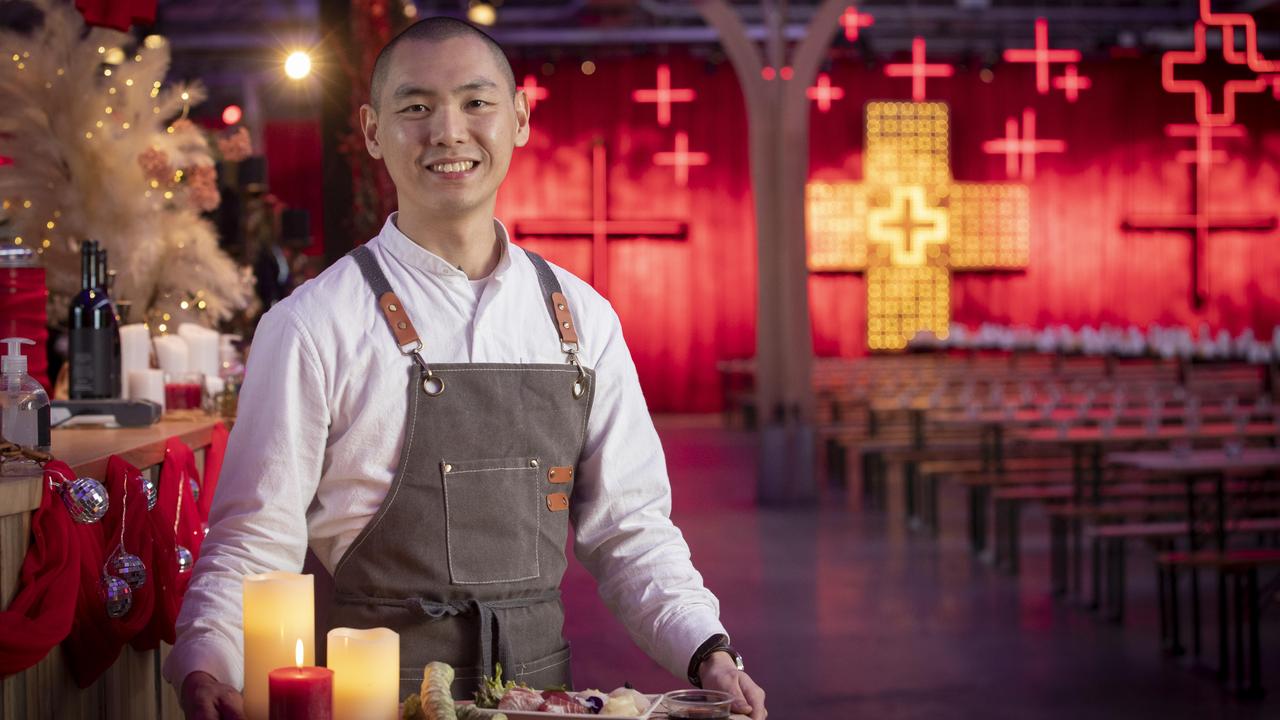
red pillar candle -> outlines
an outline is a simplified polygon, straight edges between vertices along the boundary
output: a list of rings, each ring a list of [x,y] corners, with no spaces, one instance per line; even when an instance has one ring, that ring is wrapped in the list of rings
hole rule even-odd
[[[333,696],[333,670],[321,667],[301,667],[302,643],[298,640],[298,666],[279,668],[268,673],[269,695],[269,720],[333,720],[332,710]]]

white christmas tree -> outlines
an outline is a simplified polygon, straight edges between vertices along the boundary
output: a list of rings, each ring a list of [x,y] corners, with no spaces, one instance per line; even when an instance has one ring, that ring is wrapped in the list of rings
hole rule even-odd
[[[109,251],[111,267],[118,270],[114,296],[132,305],[132,320],[148,319],[155,331],[167,332],[186,320],[212,325],[249,305],[253,298],[252,275],[220,250],[215,227],[200,214],[217,206],[219,198],[214,160],[204,133],[184,117],[189,107],[204,99],[199,85],[165,84],[170,57],[167,41],[155,35],[136,47],[133,36],[104,28],[88,28],[72,5],[54,0],[33,0],[44,19],[28,34],[0,29],[0,154],[13,162],[0,168],[1,221],[7,221],[15,243],[30,245],[43,256],[51,295],[51,319],[64,318],[69,299],[80,289],[79,248],[83,240],[96,239]]]

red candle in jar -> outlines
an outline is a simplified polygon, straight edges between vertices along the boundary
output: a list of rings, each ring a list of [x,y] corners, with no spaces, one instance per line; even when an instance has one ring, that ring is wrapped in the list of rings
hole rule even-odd
[[[322,667],[301,666],[302,644],[300,639],[297,646],[298,666],[279,668],[269,672],[269,720],[332,720],[333,671]]]

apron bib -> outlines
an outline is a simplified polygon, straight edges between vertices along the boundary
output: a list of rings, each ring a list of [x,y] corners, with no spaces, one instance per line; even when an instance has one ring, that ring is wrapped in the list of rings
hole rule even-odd
[[[594,373],[578,364],[576,331],[559,283],[543,258],[528,251],[568,361],[564,364],[459,363],[428,365],[422,355],[422,343],[372,253],[363,246],[352,251],[406,360],[408,408],[398,469],[382,506],[335,566],[331,627],[389,627],[401,635],[401,697],[418,691],[425,663],[443,661],[455,667],[454,697],[470,698],[483,675],[494,675],[494,662],[502,662],[504,677],[538,688],[570,684],[570,650],[562,635],[563,609],[558,590],[565,569],[568,511],[594,393]]]

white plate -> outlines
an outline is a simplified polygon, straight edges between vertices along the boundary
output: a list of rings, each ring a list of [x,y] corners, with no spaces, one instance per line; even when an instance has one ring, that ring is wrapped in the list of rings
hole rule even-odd
[[[509,720],[544,720],[550,718],[563,718],[575,720],[649,720],[658,709],[662,695],[658,694],[644,695],[650,702],[649,708],[639,716],[626,716],[595,714],[568,714],[533,711],[519,711],[488,709],[481,708],[480,710],[490,716],[502,713],[506,715]],[[457,704],[472,704],[461,702]]]

